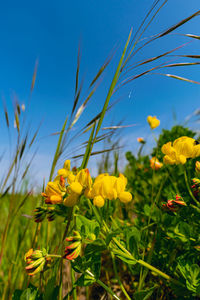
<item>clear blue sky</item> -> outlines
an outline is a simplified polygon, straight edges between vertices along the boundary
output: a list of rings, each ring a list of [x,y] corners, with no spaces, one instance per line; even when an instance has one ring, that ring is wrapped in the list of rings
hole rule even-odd
[[[26,103],[28,99],[34,65],[37,57],[39,61],[36,83],[31,102],[31,109],[29,113],[32,128],[37,126],[42,119],[43,123],[40,132],[40,137],[46,136],[53,132],[60,130],[66,115],[70,113],[73,101],[74,93],[76,64],[78,44],[81,40],[82,53],[81,58],[81,74],[85,79],[86,88],[114,46],[118,45],[118,51],[105,74],[103,82],[76,127],[83,125],[99,112],[104,102],[108,85],[111,79],[131,27],[135,31],[151,4],[151,0],[139,0],[65,1],[31,1],[4,1],[1,6],[0,15],[0,36],[1,40],[0,55],[0,93],[6,100],[10,113],[12,109],[13,94],[16,94],[20,103]],[[182,122],[185,117],[200,106],[200,86],[156,75],[150,75],[139,79],[131,83],[119,92],[113,99],[114,100],[123,95],[123,99],[106,118],[105,125],[116,124],[119,120],[124,119],[124,125],[136,123],[137,126],[124,131],[124,135],[134,137],[130,141],[130,151],[136,142],[135,137],[149,133],[149,129],[145,119],[149,115],[155,115],[162,120],[160,128],[169,128],[173,123],[172,112],[176,113],[178,121]],[[169,0],[145,34],[147,37],[163,30],[192,14],[200,8],[199,0]],[[134,60],[146,59],[164,52],[191,40],[191,39],[173,35],[168,38],[161,39],[144,50]],[[42,138],[38,144],[42,168],[47,168],[49,160],[44,163],[46,157],[50,158],[55,148],[56,138]],[[200,66],[186,68],[168,69],[165,73],[170,73],[200,81]],[[199,34],[200,20],[200,15],[181,28],[177,32]],[[200,40],[192,40],[191,44],[178,52],[184,54],[200,54]],[[5,132],[2,126],[2,145],[6,144]],[[145,69],[141,68],[130,74],[136,74]],[[191,59],[185,59],[188,63]]]

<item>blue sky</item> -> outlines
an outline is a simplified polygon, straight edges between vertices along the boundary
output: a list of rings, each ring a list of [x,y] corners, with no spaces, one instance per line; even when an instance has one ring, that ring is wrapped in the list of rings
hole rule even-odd
[[[31,101],[30,109],[27,113],[33,129],[43,120],[42,126],[39,134],[40,138],[37,143],[38,151],[38,156],[35,163],[35,174],[39,165],[41,176],[49,172],[49,167],[56,145],[56,138],[47,136],[53,132],[59,131],[65,118],[71,111],[74,95],[75,77],[78,45],[81,41],[81,68],[80,75],[84,77],[85,91],[88,85],[113,48],[117,45],[118,49],[116,54],[104,75],[103,81],[94,97],[75,128],[82,126],[100,111],[105,100],[106,93],[131,27],[134,33],[152,2],[148,0],[138,0],[68,1],[36,1],[32,2],[28,1],[3,1],[0,12],[0,34],[1,38],[0,57],[0,96],[5,98],[10,114],[12,113],[12,102],[15,94],[20,103],[27,103],[35,61],[39,61],[36,82]],[[137,126],[124,130],[123,136],[128,137],[129,144],[126,149],[135,150],[136,137],[141,135],[148,137],[150,131],[145,119],[149,115],[156,115],[161,121],[161,125],[157,132],[163,128],[169,128],[174,124],[173,112],[177,113],[177,121],[182,123],[185,117],[199,107],[200,85],[191,84],[157,75],[149,75],[141,78],[131,83],[119,91],[112,100],[122,97],[122,99],[106,117],[104,125],[116,124],[120,120],[124,119],[124,125],[131,124],[137,124]],[[145,34],[145,38],[166,29],[170,26],[187,17],[199,9],[199,0],[169,0]],[[135,57],[135,61],[146,59],[190,41],[193,41],[178,52],[181,54],[199,54],[200,46],[200,41],[173,35],[162,39],[147,47]],[[200,66],[186,68],[168,69],[165,73],[170,73],[200,81]],[[191,33],[199,35],[200,17],[196,17],[177,31],[181,33]],[[2,129],[2,148],[7,146],[8,141],[3,125]],[[137,74],[145,68],[140,68],[129,75]],[[185,59],[186,63],[191,59]]]

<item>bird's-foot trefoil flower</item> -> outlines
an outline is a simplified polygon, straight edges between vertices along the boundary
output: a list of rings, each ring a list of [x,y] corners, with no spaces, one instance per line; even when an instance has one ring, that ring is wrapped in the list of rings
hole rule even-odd
[[[48,267],[51,260],[51,258],[47,256],[47,253],[45,249],[41,250],[35,250],[31,249],[25,254],[24,259],[27,265],[25,268],[28,275],[31,276],[32,276],[40,272],[42,272]]]
[[[195,139],[188,137],[184,136],[177,139],[173,142],[169,142],[163,145],[161,149],[163,153],[165,155],[163,159],[164,163],[167,164],[173,165],[174,164],[185,164],[188,158],[195,158],[199,156],[200,156],[200,144],[197,144]]]
[[[69,242],[71,243],[67,246],[66,245],[65,251],[64,258],[68,260],[73,260],[78,257],[81,251],[81,243],[82,239],[81,236],[78,231],[74,231],[74,235],[70,237],[68,237],[67,236],[66,241]]]
[[[154,170],[160,170],[158,169],[162,168],[163,164],[155,157],[152,157],[150,160],[150,167]]]
[[[162,206],[163,209],[168,210],[174,212],[178,211],[181,206],[187,206],[185,202],[183,200],[181,196],[178,195],[177,194],[175,199],[171,199],[166,202],[168,203],[164,203]]]
[[[157,128],[160,124],[160,120],[157,119],[156,116],[151,117],[153,116],[148,116],[147,118],[147,122],[148,122],[151,128],[152,129],[153,129]]]

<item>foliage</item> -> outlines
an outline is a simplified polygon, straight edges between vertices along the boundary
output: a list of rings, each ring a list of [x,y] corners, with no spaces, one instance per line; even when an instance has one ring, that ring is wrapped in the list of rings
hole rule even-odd
[[[137,156],[127,151],[126,156],[128,163],[123,176],[118,169],[118,141],[110,148],[94,152],[95,145],[106,139],[111,140],[114,130],[124,127],[120,125],[111,126],[105,135],[100,132],[106,114],[113,106],[111,101],[119,88],[145,75],[152,74],[155,70],[183,66],[196,65],[200,62],[178,62],[171,64],[165,62],[145,68],[150,64],[166,58],[183,46],[176,48],[139,62],[133,60],[138,52],[151,43],[166,36],[200,14],[199,11],[162,32],[145,39],[141,37],[167,1],[154,1],[154,2],[135,34],[131,30],[108,88],[101,111],[74,135],[70,135],[73,127],[78,121],[99,85],[99,80],[112,59],[113,55],[102,65],[89,85],[86,96],[81,101],[82,83],[79,78],[80,70],[80,48],[78,53],[74,101],[70,116],[66,117],[60,132],[56,133],[58,139],[47,185],[43,184],[43,193],[34,195],[29,186],[24,183],[33,158],[27,162],[25,154],[31,149],[38,134],[38,129],[31,136],[25,125],[26,121],[17,100],[14,109],[14,117],[17,134],[15,139],[16,145],[10,165],[1,182],[1,219],[0,230],[2,234],[0,256],[1,271],[0,276],[0,294],[2,300],[22,300],[75,299],[84,291],[86,299],[97,299],[106,295],[112,299],[195,299],[200,296],[200,269],[199,265],[200,245],[199,227],[200,223],[199,174],[195,164],[199,154],[187,157],[188,161],[184,164],[170,165],[159,163],[163,157],[161,149],[164,144],[181,136],[194,137],[195,132],[181,126],[176,126],[169,130],[163,130],[152,153],[153,159],[148,155],[141,155],[145,142],[140,140],[141,146]],[[115,163],[112,174],[101,174],[102,177],[91,178],[87,166],[90,156],[114,151]],[[70,143],[82,135],[86,136],[86,142],[81,145],[82,153],[76,156],[72,155],[72,159],[82,159],[81,163],[71,170],[68,160],[54,178],[54,174]],[[177,75],[160,73],[164,76],[193,83],[199,83]],[[159,126],[160,121],[152,117],[148,120],[152,130]],[[4,111],[7,129],[10,130],[10,118],[5,104]],[[36,63],[31,86],[31,96],[35,84],[37,69]],[[179,58],[198,59],[199,55],[178,55]],[[104,159],[104,169],[109,170],[109,154]],[[138,67],[144,67],[143,71],[138,74],[133,72]],[[196,35],[186,34],[186,38],[199,39]],[[198,142],[192,140],[192,149],[197,146]],[[193,177],[194,190],[190,188]]]

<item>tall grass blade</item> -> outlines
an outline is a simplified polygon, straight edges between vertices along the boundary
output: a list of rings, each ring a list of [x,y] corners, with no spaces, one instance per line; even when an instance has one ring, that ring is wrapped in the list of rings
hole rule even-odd
[[[61,144],[63,136],[66,126],[68,119],[68,115],[65,120],[61,131],[59,137],[58,141],[57,146],[54,157],[51,168],[49,180],[50,182],[52,179],[53,175],[56,165],[61,153],[60,152]]]
[[[174,25],[168,29],[158,36],[158,37],[162,37],[172,32],[189,21],[195,17],[200,15],[200,10],[198,10],[198,11],[186,18]]]
[[[172,78],[184,81],[191,83],[200,84],[200,82],[199,82],[189,79],[175,75],[169,74],[157,73],[160,75],[166,76]]]
[[[33,90],[35,85],[36,78],[38,65],[38,60],[36,60],[34,71],[31,84],[31,94]]]
[[[121,68],[124,58],[131,36],[132,32],[132,28],[131,30],[126,43],[121,57],[115,73],[109,89],[104,105],[101,113],[100,118],[98,122],[97,127],[95,134],[94,142],[98,133],[100,129],[106,112],[109,102],[114,90],[114,88],[119,78]]]
[[[91,147],[94,134],[96,123],[94,123],[91,132],[87,145],[84,156],[83,157],[82,163],[81,165],[81,169],[82,169],[86,168],[91,152]]]

